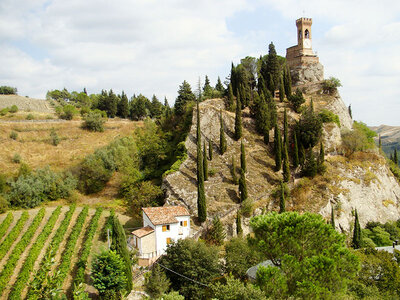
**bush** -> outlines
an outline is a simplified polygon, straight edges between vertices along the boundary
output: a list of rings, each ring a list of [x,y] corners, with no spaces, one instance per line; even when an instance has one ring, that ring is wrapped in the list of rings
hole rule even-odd
[[[334,77],[330,77],[330,78],[323,81],[323,92],[326,94],[332,94],[336,92],[338,87],[340,87],[342,86],[340,80]]]
[[[90,113],[90,108],[86,106],[85,106],[81,108],[80,113],[82,117]]]
[[[82,192],[87,194],[94,193],[101,191],[105,186],[111,177],[114,170],[110,170],[106,168],[103,160],[98,156],[93,154],[86,157],[79,167],[79,173],[78,178],[79,182],[78,185],[78,189]]]
[[[63,107],[63,113],[60,117],[63,119],[68,120],[72,120],[73,118],[78,112],[75,106],[68,104]]]
[[[10,113],[14,113],[18,112],[19,109],[18,108],[16,105],[12,105],[9,110]]]
[[[8,209],[8,202],[4,197],[0,195],[0,214],[5,213]]]
[[[246,200],[241,203],[241,206],[240,211],[243,216],[250,217],[252,215],[253,211],[253,203],[252,199],[248,198]]]
[[[52,145],[56,146],[60,143],[60,139],[57,134],[57,133],[54,128],[52,128],[50,134],[50,140]]]
[[[351,156],[354,152],[359,151],[364,151],[371,148],[375,147],[374,141],[373,137],[376,136],[376,133],[369,129],[364,123],[360,122],[354,122],[353,126],[353,130],[349,130],[342,132],[342,145],[346,156]]]
[[[326,109],[323,109],[318,115],[322,122],[323,123],[329,123],[331,122],[336,123],[340,128],[340,121],[338,115],[337,115],[330,111]]]
[[[91,112],[86,116],[84,117],[84,121],[82,124],[82,128],[90,131],[101,132],[105,131],[104,130],[104,125],[105,121],[102,117],[101,114],[95,112]]]
[[[26,120],[34,120],[35,118],[36,117],[32,114],[28,114],[26,117]]]
[[[17,88],[8,86],[0,86],[0,94],[8,95],[12,95],[12,94],[16,95],[17,93]]]
[[[184,140],[177,145],[175,153],[176,159],[176,160],[169,170],[168,170],[161,176],[165,177],[170,174],[174,172],[178,171],[181,165],[187,158],[187,151]]]
[[[293,108],[296,112],[299,112],[299,110],[302,104],[305,103],[305,100],[302,93],[300,89],[297,89],[296,92],[288,97],[288,101],[292,104]]]
[[[8,108],[4,108],[0,110],[0,116],[4,116],[8,114],[7,113],[9,112],[9,109]]]
[[[14,131],[11,131],[10,136],[9,137],[14,140],[16,140],[18,137],[18,133]]]
[[[14,163],[18,163],[18,164],[20,163],[22,159],[20,155],[21,154],[15,153],[12,159],[12,160]]]
[[[306,149],[314,147],[317,143],[322,134],[322,123],[321,119],[317,116],[311,108],[308,108],[302,115],[297,125],[296,126],[297,136],[299,139],[299,141],[303,146]]]

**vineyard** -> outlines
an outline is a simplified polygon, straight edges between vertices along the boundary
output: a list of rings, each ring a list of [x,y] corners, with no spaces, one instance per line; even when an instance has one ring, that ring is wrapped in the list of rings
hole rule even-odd
[[[62,207],[51,207],[22,211],[10,212],[4,215],[0,215],[0,299],[37,299],[46,294],[50,295],[56,290],[62,289],[64,294],[71,296],[74,292],[85,288],[84,284],[88,284],[90,292],[90,261],[92,257],[91,253],[96,253],[107,244],[101,240],[100,232],[109,213],[103,212],[101,208],[93,209],[73,205]]]

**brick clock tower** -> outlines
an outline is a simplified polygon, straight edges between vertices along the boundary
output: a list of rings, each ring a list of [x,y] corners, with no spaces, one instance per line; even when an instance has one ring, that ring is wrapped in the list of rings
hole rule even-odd
[[[286,56],[287,64],[290,70],[293,84],[298,85],[305,84],[311,82],[323,81],[323,66],[319,63],[319,59],[312,49],[312,33],[311,29],[312,23],[312,18],[300,18],[296,20],[297,34],[298,45],[287,48]]]

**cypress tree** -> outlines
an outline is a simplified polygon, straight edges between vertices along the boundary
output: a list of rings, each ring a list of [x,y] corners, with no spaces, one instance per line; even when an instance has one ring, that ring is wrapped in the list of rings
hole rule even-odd
[[[302,175],[305,176],[313,178],[317,173],[318,171],[318,163],[316,160],[313,152],[311,148],[308,152],[307,158],[306,158],[305,162],[302,167]]]
[[[245,149],[244,146],[243,141],[241,141],[241,167],[245,173],[247,172],[246,159]]]
[[[247,187],[246,179],[244,170],[242,169],[240,169],[239,187],[240,201],[241,203],[245,201],[248,198]]]
[[[212,160],[213,156],[212,142],[210,138],[208,148],[210,162]]]
[[[398,165],[398,159],[397,150],[395,147],[394,151],[393,160],[396,165]]]
[[[293,163],[294,167],[297,167],[299,164],[299,152],[298,148],[297,135],[295,131],[294,136],[294,148],[293,152],[294,150],[293,157]]]
[[[284,112],[284,136],[283,141],[284,139],[284,145],[287,145],[288,147],[288,127],[287,112],[285,107]]]
[[[232,84],[230,83],[228,86],[228,90],[227,105],[227,109],[231,111],[233,110],[234,104],[234,96],[232,88]]]
[[[269,45],[269,49],[267,61],[265,66],[265,70],[263,74],[264,78],[267,80],[268,84],[268,88],[271,92],[272,93],[276,90],[279,84],[280,71],[280,67],[278,57],[275,48],[274,44],[271,42]]]
[[[334,230],[335,228],[335,224],[334,209],[332,205],[331,207],[331,224],[333,228]]]
[[[284,182],[289,182],[290,178],[290,173],[289,160],[288,153],[287,144],[284,143],[283,147],[284,147],[283,167],[283,176]]]
[[[269,108],[265,100],[265,97],[263,93],[261,95],[256,97],[255,100],[257,100],[257,104],[255,108],[256,128],[258,132],[264,136],[264,141],[267,145],[269,141],[270,118]]]
[[[284,213],[286,211],[285,204],[285,193],[284,184],[281,180],[280,187],[280,208],[279,213]]]
[[[305,160],[306,158],[304,145],[303,147],[302,143],[300,143],[299,159],[299,164],[302,166],[304,166]]]
[[[220,220],[218,216],[217,216],[213,219],[213,223],[211,228],[208,233],[208,240],[213,244],[218,245],[222,245],[224,240],[226,236],[226,233]]]
[[[381,136],[379,133],[379,149],[383,149],[382,148]]]
[[[236,172],[236,165],[234,157],[232,155],[231,162],[231,170],[230,170],[231,172],[232,180],[235,185],[238,184],[238,180]]]
[[[318,164],[318,173],[322,174],[325,170],[325,166],[324,163],[325,159],[324,150],[324,146],[322,142],[320,144],[320,151],[317,164]]]
[[[290,97],[292,93],[291,88],[292,83],[291,82],[291,78],[290,71],[288,67],[285,67],[284,70],[284,85],[286,97],[288,98]]]
[[[241,236],[243,233],[241,218],[241,215],[238,209],[236,219],[236,230],[237,236]]]
[[[236,140],[239,140],[242,136],[242,128],[241,109],[241,103],[239,93],[238,94],[236,100],[236,105],[235,124],[235,131],[234,135]]]
[[[127,118],[129,115],[129,108],[128,99],[124,91],[122,91],[121,98],[119,102],[118,101],[117,111],[117,115],[121,117],[122,118]]]
[[[207,181],[208,179],[208,163],[206,147],[206,143],[204,141],[203,146],[203,166],[204,176],[204,180]]]
[[[351,105],[349,105],[348,110],[348,112],[351,118],[352,118],[352,112]]]
[[[281,169],[282,163],[282,145],[280,131],[276,123],[274,131],[274,143],[275,161],[275,167],[276,171],[279,171]]]
[[[204,179],[203,162],[201,146],[201,137],[200,120],[199,101],[197,101],[197,181],[198,197],[197,201],[198,211],[198,219],[200,223],[204,222],[207,216],[206,207],[206,202],[204,186]]]
[[[359,222],[358,213],[356,209],[355,212],[355,218],[353,236],[352,245],[354,249],[359,249],[361,246],[361,228]]]
[[[220,112],[220,151],[221,155],[225,153],[227,149],[227,142],[225,136],[223,120],[222,115],[222,109]]]
[[[283,80],[281,76],[280,80],[279,91],[279,96],[280,102],[283,102],[285,97],[285,94]]]

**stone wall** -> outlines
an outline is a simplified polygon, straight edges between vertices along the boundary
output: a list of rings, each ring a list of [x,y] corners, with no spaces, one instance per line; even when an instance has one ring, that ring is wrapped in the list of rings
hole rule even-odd
[[[312,82],[318,82],[324,80],[324,72],[323,65],[319,63],[312,63],[304,65],[304,64],[293,67],[290,69],[292,80],[292,84],[296,86],[301,85]]]

